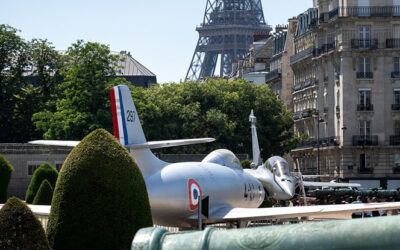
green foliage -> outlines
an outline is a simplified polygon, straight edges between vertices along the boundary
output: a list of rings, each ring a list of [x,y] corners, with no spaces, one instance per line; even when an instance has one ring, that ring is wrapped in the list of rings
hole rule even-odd
[[[242,160],[241,163],[242,168],[245,169],[250,169],[251,161],[247,160]]]
[[[32,203],[38,191],[40,186],[44,180],[48,180],[52,188],[54,189],[58,176],[58,172],[57,171],[51,164],[46,162],[41,165],[34,173],[30,183],[27,190],[25,199],[28,204]]]
[[[5,203],[7,200],[7,193],[8,187],[11,177],[12,173],[14,170],[14,169],[11,164],[7,161],[3,155],[0,155],[0,203]]]
[[[294,139],[291,130],[293,123],[293,118],[291,113],[283,104],[269,86],[253,84],[243,80],[228,81],[223,79],[209,79],[202,83],[192,82],[165,84],[161,86],[154,86],[149,89],[135,88],[132,94],[148,140],[177,139],[182,138],[215,137],[217,141],[210,144],[163,149],[162,152],[169,153],[206,153],[217,148],[227,148],[237,153],[250,153],[252,148],[250,124],[248,120],[249,113],[253,108],[257,119],[257,128],[258,136],[262,150],[261,155],[265,159],[272,155],[282,155],[297,146],[298,138]]]
[[[91,133],[80,142],[71,152],[64,164],[55,188],[47,230],[50,246],[55,249],[130,249],[130,244],[137,230],[144,227],[152,226],[152,221],[149,202],[146,187],[140,170],[126,148],[120,145],[112,135],[102,128]]]
[[[43,227],[31,210],[21,201],[17,198],[11,197],[0,211],[0,249],[13,249],[36,250],[45,250],[50,249]]]
[[[37,129],[43,132],[44,139],[58,139],[79,140],[85,136],[90,132],[98,128],[105,128],[109,131],[113,131],[112,126],[112,116],[110,110],[109,89],[113,86],[120,84],[129,84],[125,79],[109,77],[115,75],[119,56],[111,54],[108,46],[102,44],[89,42],[85,43],[80,40],[70,46],[63,59],[64,64],[61,70],[61,75],[64,81],[57,85],[56,91],[58,94],[56,106],[54,111],[48,109],[37,113],[33,115],[33,120]]]
[[[24,131],[20,131],[18,127],[23,126],[23,122],[18,120],[18,115],[16,118],[15,111],[16,105],[20,102],[16,96],[22,87],[26,86],[27,82],[24,76],[23,78],[24,69],[28,64],[28,52],[27,45],[21,37],[17,35],[18,30],[7,25],[2,24],[0,27],[0,102],[0,142],[16,142],[20,136],[18,133],[24,134]]]
[[[32,204],[35,205],[51,205],[52,198],[53,194],[53,189],[51,185],[47,179],[46,179],[42,181],[42,182],[34,199]]]

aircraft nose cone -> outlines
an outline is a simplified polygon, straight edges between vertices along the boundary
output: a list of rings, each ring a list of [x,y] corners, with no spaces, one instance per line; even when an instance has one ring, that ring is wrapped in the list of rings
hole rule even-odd
[[[287,199],[291,199],[294,195],[295,191],[294,185],[292,183],[288,182],[287,182],[282,185],[286,195],[290,198]]]

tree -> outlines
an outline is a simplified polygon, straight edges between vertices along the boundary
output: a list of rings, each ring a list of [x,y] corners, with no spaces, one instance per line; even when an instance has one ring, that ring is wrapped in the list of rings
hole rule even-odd
[[[79,140],[85,136],[90,132],[98,128],[104,128],[112,132],[112,116],[110,110],[109,89],[113,86],[120,84],[129,84],[125,79],[111,77],[116,74],[117,64],[119,56],[111,54],[108,46],[97,43],[85,42],[80,40],[70,46],[64,58],[64,64],[61,71],[64,81],[58,84],[56,92],[60,94],[57,100],[56,111],[47,110],[42,112],[37,113],[33,116],[33,120],[37,129],[43,132],[44,138],[49,139]]]
[[[55,186],[58,176],[58,172],[50,163],[46,162],[39,166],[39,167],[34,173],[30,183],[27,190],[25,199],[28,204],[32,204],[33,201],[38,191],[40,186],[44,180],[48,180],[53,190],[54,190]]]
[[[51,185],[47,179],[46,179],[44,180],[43,180],[34,199],[32,203],[34,205],[51,205],[52,198],[53,194],[53,189]]]
[[[71,152],[64,164],[55,188],[47,230],[48,238],[52,249],[130,249],[131,242],[137,230],[144,227],[152,226],[151,212],[145,183],[140,170],[126,148],[121,145],[112,135],[102,128],[91,133],[80,142]]]
[[[52,100],[51,107],[47,106],[50,110],[55,111],[55,104],[54,99],[57,94],[55,90],[58,83],[62,82],[63,78],[60,74],[63,62],[60,53],[55,50],[51,42],[46,40],[38,39],[33,39],[29,44],[30,54],[32,63],[34,66],[34,70],[32,74],[35,76],[34,84],[38,90],[41,100],[39,103],[43,105],[41,108],[43,109],[45,104],[49,105],[48,101]]]
[[[0,211],[0,249],[15,249],[38,250],[45,250],[50,249],[43,227],[31,210],[21,201],[18,198],[12,197],[7,202]]]
[[[24,71],[29,62],[29,58],[28,47],[25,41],[21,37],[17,35],[18,30],[10,26],[2,24],[0,27],[0,102],[0,142],[18,142],[19,133],[24,132],[15,128],[22,124],[15,115],[15,107],[19,100],[16,96],[18,95],[21,88],[26,86],[27,82],[24,76]]]
[[[273,155],[281,155],[296,147],[298,139],[294,137],[291,131],[293,120],[291,112],[286,108],[269,86],[265,85],[257,85],[241,80],[228,81],[223,79],[209,79],[202,83],[193,82],[165,84],[161,86],[154,86],[149,89],[134,88],[132,94],[148,140],[157,140],[202,137],[215,137],[217,141],[210,144],[163,149],[162,152],[175,153],[206,153],[218,148],[227,148],[237,153],[251,153],[251,133],[248,118],[252,108],[257,118],[258,136],[262,150],[261,156],[265,159]]]
[[[8,187],[11,177],[12,173],[14,170],[11,164],[7,161],[3,155],[0,155],[0,203],[4,203],[7,201],[8,193],[7,195]]]

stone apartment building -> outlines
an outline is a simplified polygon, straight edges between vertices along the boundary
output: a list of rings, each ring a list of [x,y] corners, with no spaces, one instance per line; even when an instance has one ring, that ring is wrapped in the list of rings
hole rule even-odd
[[[329,174],[339,178],[362,183],[364,187],[380,187],[395,188],[400,186],[400,0],[317,0],[314,7],[297,17],[298,25],[294,43],[295,54],[289,60],[294,73],[293,94],[293,105],[295,129],[299,134],[308,134],[309,138],[301,143],[298,148],[292,151],[292,159],[299,162],[304,172]]]

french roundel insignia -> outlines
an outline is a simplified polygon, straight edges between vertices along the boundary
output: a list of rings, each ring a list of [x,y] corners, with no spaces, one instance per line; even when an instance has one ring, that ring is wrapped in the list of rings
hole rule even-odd
[[[199,196],[202,196],[202,191],[200,185],[193,179],[189,179],[188,182],[189,200],[189,207],[191,211],[197,210],[200,200]]]

